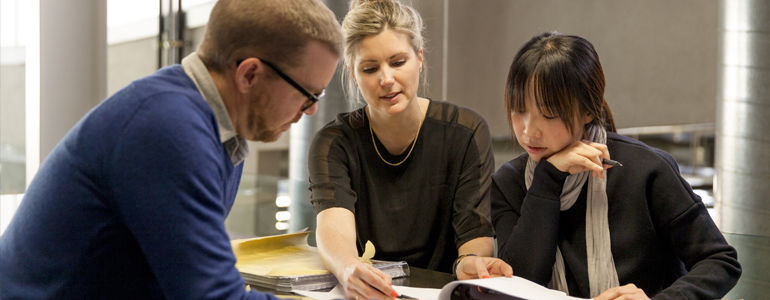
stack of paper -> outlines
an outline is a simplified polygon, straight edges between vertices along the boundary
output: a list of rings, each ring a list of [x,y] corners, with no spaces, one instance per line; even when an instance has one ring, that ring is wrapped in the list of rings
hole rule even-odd
[[[327,270],[320,259],[317,248],[307,245],[307,238],[310,232],[299,232],[297,233],[248,239],[231,240],[233,251],[237,260],[235,265],[247,284],[255,285],[280,291],[305,290],[316,290],[334,287],[338,283],[334,275]],[[409,269],[406,262],[389,262],[372,260],[373,266],[385,272],[393,278],[409,276]]]

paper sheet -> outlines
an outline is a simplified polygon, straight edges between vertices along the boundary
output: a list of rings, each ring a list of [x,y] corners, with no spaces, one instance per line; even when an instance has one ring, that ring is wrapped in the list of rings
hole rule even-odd
[[[367,263],[371,265],[372,264],[371,260],[374,256],[376,252],[375,248],[373,244],[371,241],[367,241],[365,245],[365,250],[361,257],[359,258],[360,262],[362,262]]]
[[[440,289],[430,288],[423,288],[400,286],[393,286],[399,295],[406,295],[415,298],[419,299],[428,300],[438,299],[441,291]]]
[[[429,288],[420,288],[401,286],[393,286],[393,287],[399,295],[404,294],[414,298],[430,300],[437,299],[441,290]],[[339,285],[338,285],[330,291],[326,292],[298,291],[293,291],[294,293],[319,300],[325,300],[342,299],[347,300],[348,298],[343,288]]]
[[[498,292],[525,299],[538,299],[561,300],[586,300],[581,298],[571,297],[562,292],[546,288],[535,283],[522,278],[513,276],[513,278],[500,277],[487,279],[481,279],[458,281],[451,282],[443,287],[438,299],[450,299],[450,296],[455,287],[460,284],[470,284],[494,290]]]
[[[307,245],[307,236],[312,232],[306,231],[296,233],[248,239],[239,239],[231,241],[231,245],[236,258],[236,268],[241,272],[263,276],[284,276],[307,275],[329,274],[318,253],[317,248]],[[373,244],[367,240],[366,249],[360,260],[371,264],[370,260],[375,254],[375,249]]]
[[[319,300],[326,300],[341,299],[346,300],[348,299],[343,289],[340,285],[336,285],[331,291],[327,292],[302,291],[291,291],[294,293],[307,297]]]
[[[585,299],[569,296],[562,292],[546,288],[535,283],[519,277],[508,278],[502,277],[497,278],[456,281],[450,282],[441,289],[408,287],[402,286],[393,286],[399,295],[403,294],[415,298],[432,300],[436,299],[449,300],[452,292],[458,284],[468,284],[482,287],[523,299],[564,300],[589,300]],[[348,299],[342,287],[338,285],[329,292],[293,291],[294,293],[319,300]]]
[[[323,264],[316,248],[307,245],[307,237],[310,232],[299,232],[297,233],[275,236],[234,240],[231,243],[236,259],[236,268],[241,272],[265,276],[282,276],[328,274],[329,272]]]

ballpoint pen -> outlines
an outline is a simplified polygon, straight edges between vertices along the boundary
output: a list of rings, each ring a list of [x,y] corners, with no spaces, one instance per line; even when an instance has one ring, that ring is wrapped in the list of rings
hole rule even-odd
[[[602,164],[611,165],[609,166],[617,167],[621,167],[624,166],[620,163],[616,161],[604,158],[602,158]]]

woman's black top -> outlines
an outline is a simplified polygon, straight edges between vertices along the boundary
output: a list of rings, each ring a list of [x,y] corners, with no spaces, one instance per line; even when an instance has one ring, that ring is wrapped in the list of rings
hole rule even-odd
[[[361,254],[368,239],[376,248],[375,259],[395,261],[405,260],[412,266],[450,273],[459,246],[475,238],[495,236],[490,219],[490,197],[489,190],[494,164],[489,131],[485,120],[473,110],[449,103],[431,100],[413,151],[403,164],[396,166],[386,165],[375,151],[367,117],[363,108],[351,113],[343,113],[316,134],[310,148],[308,161],[310,177],[311,202],[317,214],[328,208],[341,207],[350,210],[355,216],[358,249]],[[391,155],[374,135],[378,150],[384,159],[392,163],[400,162],[407,156],[409,149],[398,155]]]

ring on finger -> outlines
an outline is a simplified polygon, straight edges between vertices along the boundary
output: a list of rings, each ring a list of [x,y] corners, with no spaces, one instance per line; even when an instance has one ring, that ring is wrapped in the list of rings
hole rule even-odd
[[[355,299],[358,300],[359,300],[359,296],[361,295],[357,295]]]

